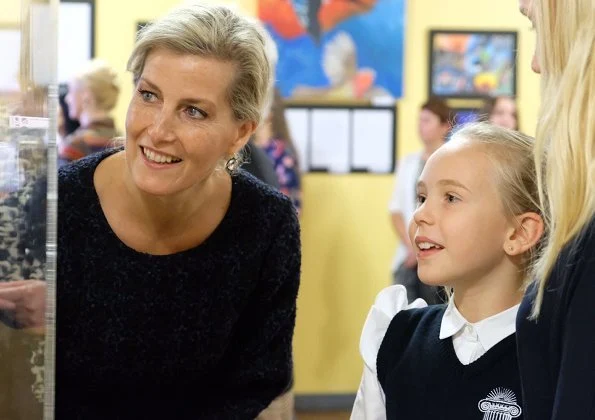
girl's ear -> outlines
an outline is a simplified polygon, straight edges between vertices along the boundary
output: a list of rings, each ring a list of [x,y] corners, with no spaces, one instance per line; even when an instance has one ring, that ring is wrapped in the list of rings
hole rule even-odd
[[[544,223],[542,217],[538,214],[534,212],[526,212],[516,217],[516,226],[509,234],[504,243],[504,251],[511,256],[521,255],[536,246],[542,237],[544,232]]]

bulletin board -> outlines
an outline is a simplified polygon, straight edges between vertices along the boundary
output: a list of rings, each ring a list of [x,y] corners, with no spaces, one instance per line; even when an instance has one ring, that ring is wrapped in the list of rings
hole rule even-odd
[[[378,107],[362,106],[321,106],[286,105],[286,115],[290,132],[299,156],[300,165],[303,172],[321,172],[342,174],[353,173],[388,174],[394,172],[395,162],[397,111],[395,106]]]

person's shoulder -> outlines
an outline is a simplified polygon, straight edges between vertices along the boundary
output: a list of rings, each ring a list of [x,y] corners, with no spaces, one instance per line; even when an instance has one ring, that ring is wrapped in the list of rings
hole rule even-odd
[[[93,175],[100,162],[107,157],[121,150],[121,148],[115,148],[86,156],[78,160],[65,164],[58,169],[58,186],[61,199],[67,196],[80,191],[81,187],[86,189],[93,186]]]
[[[595,245],[595,221],[595,216],[593,216],[589,223],[586,226],[581,236],[582,236],[582,240],[588,245]],[[595,249],[595,246],[591,248],[591,250],[595,250]]]
[[[240,199],[243,200],[245,205],[254,205],[259,207],[263,211],[277,211],[280,209],[293,208],[290,199],[278,190],[265,183],[241,168],[238,172],[233,175],[233,185]]]
[[[574,283],[579,279],[584,277],[586,273],[589,279],[595,269],[595,217],[593,217],[574,238],[564,247],[560,253],[552,274],[555,280],[566,278],[570,280],[566,283]]]
[[[550,280],[554,286],[561,282],[574,294],[576,289],[580,287],[584,291],[588,290],[590,294],[595,293],[595,283],[591,281],[595,270],[595,216],[584,227],[581,231],[561,252],[552,273],[552,277]]]
[[[410,303],[408,302],[407,293],[405,287],[401,285],[393,285],[384,289],[378,294],[365,322],[360,341],[360,352],[367,366],[375,371],[377,354],[390,326],[397,315],[404,313],[411,315],[427,309],[427,303],[421,299],[417,299]]]
[[[423,328],[427,328],[432,323],[437,322],[437,317],[441,320],[445,310],[445,305],[441,304],[439,305],[434,305],[419,307],[411,307],[399,312],[392,320],[389,329],[395,328],[399,330],[404,328],[409,331],[418,328],[423,324]]]

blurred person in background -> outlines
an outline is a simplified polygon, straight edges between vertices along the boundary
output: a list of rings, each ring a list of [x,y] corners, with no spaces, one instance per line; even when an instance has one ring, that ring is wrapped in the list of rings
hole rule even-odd
[[[77,73],[68,84],[68,92],[64,99],[68,113],[68,119],[78,121],[80,126],[73,132],[64,136],[60,141],[58,153],[59,165],[63,165],[69,162],[77,160],[90,154],[104,150],[112,145],[112,139],[118,135],[114,121],[110,114],[117,103],[120,90],[117,80],[116,72],[104,61],[96,59],[89,62],[81,69]]]
[[[480,118],[487,121],[502,127],[519,131],[519,122],[517,105],[515,98],[506,96],[498,96],[500,97],[485,98],[483,107],[480,111]]]
[[[447,135],[451,128],[452,114],[451,110],[444,100],[437,98],[431,98],[421,106],[418,123],[419,134],[423,146],[422,150],[406,156],[398,162],[396,176],[393,193],[389,205],[392,225],[400,242],[396,251],[392,265],[393,283],[404,285],[407,290],[407,295],[411,302],[417,298],[422,298],[429,304],[441,303],[441,292],[438,288],[424,284],[418,279],[416,254],[407,234],[407,227],[414,214],[417,196],[416,187],[419,177],[428,158],[441,146],[445,143]]]
[[[301,185],[301,176],[297,156],[297,152],[293,144],[285,115],[285,109],[282,98],[278,89],[275,89],[270,113],[265,120],[257,130],[254,137],[255,144],[265,151],[273,165],[279,184],[279,189],[292,200],[294,206],[299,214],[301,211],[302,198]]]

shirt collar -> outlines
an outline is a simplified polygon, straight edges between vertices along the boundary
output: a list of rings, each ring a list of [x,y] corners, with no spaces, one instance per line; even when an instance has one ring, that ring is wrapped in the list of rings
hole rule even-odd
[[[477,335],[478,339],[485,351],[487,351],[499,342],[516,331],[516,316],[520,305],[516,305],[490,317],[473,324],[468,322],[459,312],[454,303],[454,299],[450,299],[449,303],[442,319],[440,334],[439,339],[451,338],[467,325],[471,326]]]
[[[451,337],[461,330],[466,324],[468,324],[464,317],[460,313],[457,309],[454,303],[454,297],[450,299],[444,314],[442,318],[441,326],[439,338],[444,339]]]

